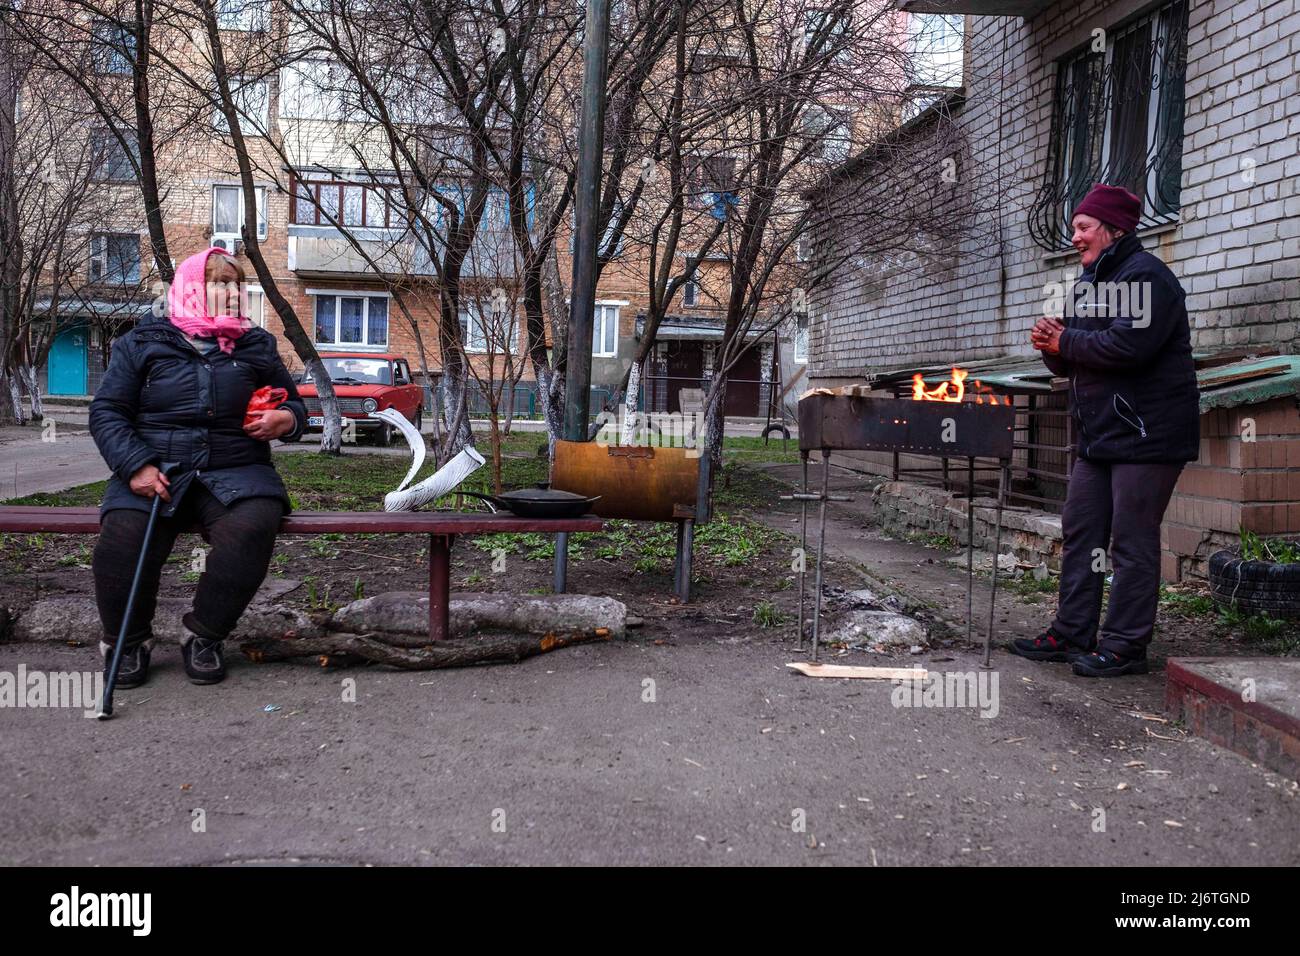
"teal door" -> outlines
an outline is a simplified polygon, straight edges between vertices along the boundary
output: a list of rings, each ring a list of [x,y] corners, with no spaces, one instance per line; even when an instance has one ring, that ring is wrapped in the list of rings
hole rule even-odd
[[[51,395],[85,395],[87,387],[87,360],[88,332],[85,326],[64,329],[57,334],[49,352],[47,393]]]

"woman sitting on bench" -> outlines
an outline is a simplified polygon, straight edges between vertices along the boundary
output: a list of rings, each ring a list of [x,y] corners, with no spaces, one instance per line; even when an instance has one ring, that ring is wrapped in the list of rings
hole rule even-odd
[[[266,575],[280,521],[290,508],[289,497],[271,461],[270,440],[296,441],[306,426],[306,410],[278,353],[275,337],[243,317],[244,269],[226,253],[214,247],[181,262],[168,293],[168,317],[146,319],[113,343],[111,363],[90,407],[89,426],[96,445],[113,472],[101,509],[101,531],[92,561],[97,603],[106,639],[99,646],[107,658],[120,630],[154,495],[164,499],[148,549],[117,682],[119,688],[135,687],[146,681],[153,642],[152,624],[161,572],[179,534],[198,526],[209,546],[190,612],[184,615],[183,662],[192,683],[213,685],[226,676],[221,648]],[[245,415],[253,392],[267,385],[284,389],[288,398],[273,409]],[[170,477],[159,470],[164,462],[178,462]]]

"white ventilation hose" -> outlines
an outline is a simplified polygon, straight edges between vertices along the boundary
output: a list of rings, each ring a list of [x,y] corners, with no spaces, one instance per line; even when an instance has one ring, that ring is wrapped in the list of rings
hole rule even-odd
[[[425,446],[423,437],[397,409],[388,408],[371,414],[370,417],[386,422],[401,431],[412,451],[414,460],[405,478],[395,491],[388,493],[383,500],[386,512],[410,511],[451,492],[476,470],[485,464],[485,460],[474,448],[467,446],[442,467],[423,481],[409,488],[406,487],[419,471],[425,459]]]

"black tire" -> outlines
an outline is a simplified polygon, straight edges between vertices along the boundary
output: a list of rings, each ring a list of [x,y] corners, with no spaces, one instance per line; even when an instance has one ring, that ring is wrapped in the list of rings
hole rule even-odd
[[[789,429],[784,425],[779,423],[774,423],[765,427],[761,436],[766,442],[771,432],[779,432],[782,440],[790,440],[790,434]]]
[[[393,426],[385,423],[376,432],[376,443],[381,447],[389,447],[393,444],[394,430]]]
[[[1300,619],[1300,563],[1283,564],[1253,560],[1243,560],[1231,551],[1221,550],[1210,557],[1208,574],[1212,599],[1221,606],[1232,607],[1248,614],[1263,613],[1277,618]]]
[[[423,415],[422,406],[417,406],[415,418],[413,424],[417,432],[422,431],[422,421]]]

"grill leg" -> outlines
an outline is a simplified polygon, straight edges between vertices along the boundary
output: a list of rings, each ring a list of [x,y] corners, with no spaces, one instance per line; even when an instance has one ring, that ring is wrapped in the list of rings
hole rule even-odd
[[[822,587],[825,531],[828,493],[830,451],[823,449],[823,474],[820,507],[818,549],[815,583],[814,614],[812,624],[812,658],[814,662],[818,660],[820,614],[822,599]]]
[[[802,650],[804,642],[805,628],[805,588],[807,557],[807,501],[803,499],[800,503],[801,518],[799,593],[798,638],[797,649]],[[801,455],[802,463],[802,494],[808,494],[808,477],[809,455],[807,451],[802,451]]]
[[[445,640],[449,633],[449,595],[450,553],[455,535],[430,535],[429,554],[429,633],[431,642]]]
[[[994,625],[998,580],[998,557],[1000,550],[1000,541],[1002,528],[1003,510],[1009,475],[1009,464],[1004,461],[1000,471],[996,511],[992,585],[990,596],[989,621],[985,639],[983,669],[991,669],[991,643]]]
[[[553,589],[556,594],[566,593],[567,583],[568,532],[558,532],[555,537],[554,576]]]
[[[975,460],[972,456],[968,463],[968,476],[967,491],[968,501],[967,514],[968,528],[967,561],[968,580],[967,593],[967,639],[968,645],[973,639],[973,562],[974,540],[974,503],[975,477]]]

